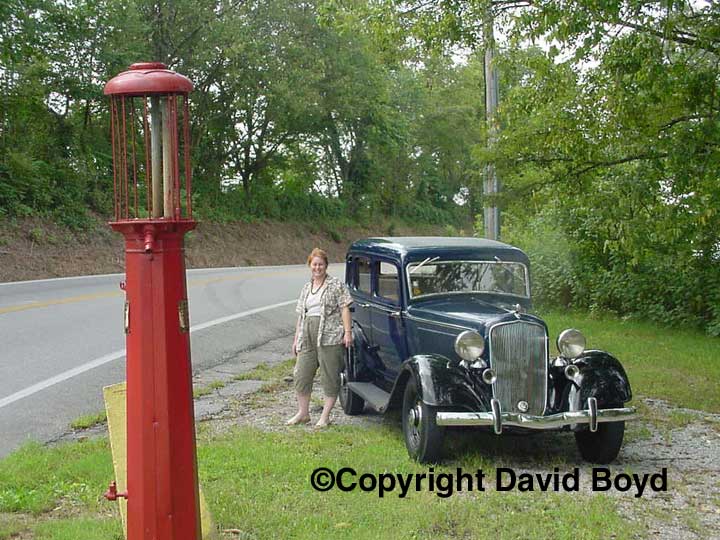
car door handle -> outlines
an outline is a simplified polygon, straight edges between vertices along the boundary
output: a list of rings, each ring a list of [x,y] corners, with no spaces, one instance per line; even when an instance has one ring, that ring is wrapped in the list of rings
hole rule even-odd
[[[389,313],[389,316],[393,318],[400,319],[401,317],[401,312],[399,311],[393,311]]]
[[[366,308],[370,307],[370,304],[368,303],[359,303],[357,304],[359,307]]]

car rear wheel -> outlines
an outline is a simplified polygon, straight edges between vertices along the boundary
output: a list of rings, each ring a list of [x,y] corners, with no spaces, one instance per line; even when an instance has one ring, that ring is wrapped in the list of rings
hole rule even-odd
[[[607,423],[600,423],[596,432],[592,433],[589,429],[581,431],[575,433],[576,444],[583,459],[591,463],[602,464],[607,464],[615,460],[621,448],[624,436],[625,422],[611,422]]]
[[[444,428],[436,424],[436,416],[437,408],[426,404],[422,400],[418,392],[415,379],[411,377],[406,386],[403,397],[402,424],[406,447],[410,456],[415,460],[421,463],[436,463],[440,457],[444,435]]]
[[[339,396],[342,407],[344,411],[347,415],[357,415],[362,413],[364,409],[365,401],[351,390],[347,384],[356,380],[355,375],[357,372],[357,359],[355,345],[346,350],[345,357],[344,367],[340,375],[341,384],[340,389]]]

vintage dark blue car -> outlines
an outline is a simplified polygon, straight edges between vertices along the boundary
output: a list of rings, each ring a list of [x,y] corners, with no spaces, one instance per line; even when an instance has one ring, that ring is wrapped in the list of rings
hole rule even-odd
[[[582,457],[593,463],[607,463],[615,459],[622,444],[625,420],[635,418],[635,408],[623,406],[631,399],[631,388],[625,371],[618,360],[605,351],[585,350],[585,337],[575,329],[563,330],[556,340],[560,356],[550,358],[548,328],[544,321],[531,313],[529,262],[524,252],[507,244],[478,238],[397,237],[363,239],[352,244],[346,256],[346,282],[354,299],[353,325],[354,345],[347,353],[340,395],[343,410],[351,416],[363,412],[365,404],[381,412],[400,406],[405,441],[410,456],[421,462],[435,462],[440,458],[446,426],[486,426],[498,434],[506,430],[572,430]]]

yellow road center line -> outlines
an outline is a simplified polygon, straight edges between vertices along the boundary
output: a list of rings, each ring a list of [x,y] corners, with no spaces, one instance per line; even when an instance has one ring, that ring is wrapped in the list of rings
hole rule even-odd
[[[125,294],[123,291],[118,289],[117,291],[110,291],[51,300],[34,302],[30,303],[4,307],[0,308],[0,315],[4,314],[54,306],[58,305],[75,303],[92,300],[121,296]],[[191,288],[215,283],[241,280],[247,278],[252,278],[269,275],[278,275],[289,274],[298,270],[269,271],[265,271],[257,271],[245,272],[236,276],[228,276],[195,280],[188,281],[188,288]]]
[[[118,291],[116,292],[107,292],[84,295],[59,299],[57,299],[5,307],[0,309],[0,314],[16,312],[40,308],[48,307],[56,305],[67,304],[85,301],[118,296],[122,295],[123,291]]]

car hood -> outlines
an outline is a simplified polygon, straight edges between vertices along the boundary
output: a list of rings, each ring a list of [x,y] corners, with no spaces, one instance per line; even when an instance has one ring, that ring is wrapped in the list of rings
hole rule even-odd
[[[500,322],[514,320],[518,318],[515,313],[511,303],[504,302],[500,304],[469,295],[459,295],[457,296],[448,296],[418,301],[408,307],[407,312],[409,316],[440,323],[460,326],[479,331],[483,336],[488,326]],[[523,312],[519,318],[544,324],[541,319]],[[521,310],[525,311],[526,307]]]

